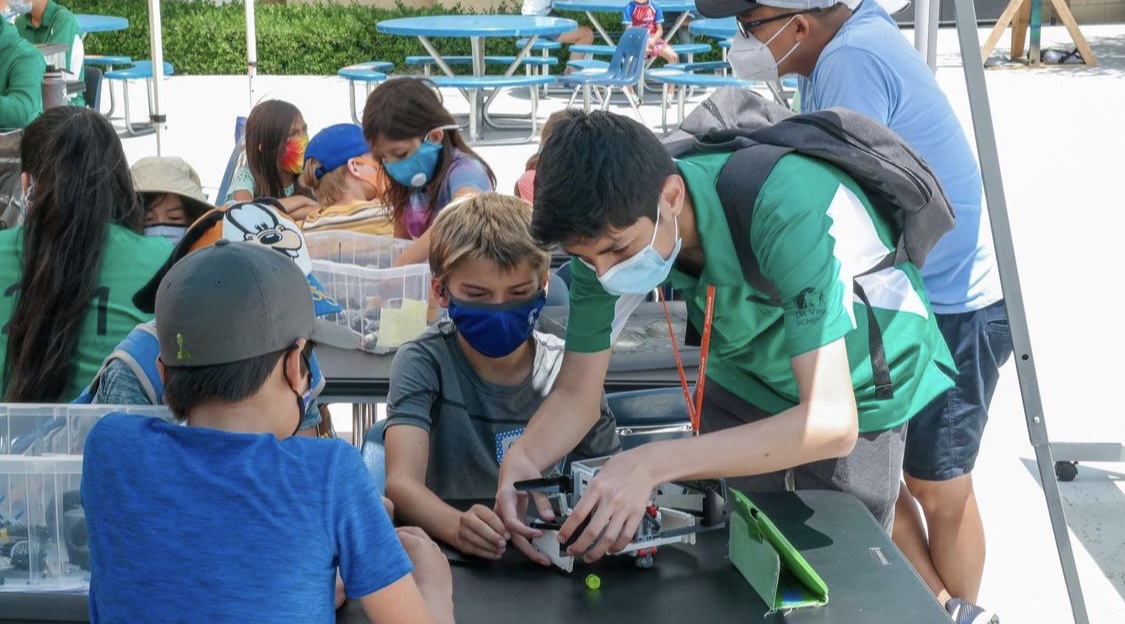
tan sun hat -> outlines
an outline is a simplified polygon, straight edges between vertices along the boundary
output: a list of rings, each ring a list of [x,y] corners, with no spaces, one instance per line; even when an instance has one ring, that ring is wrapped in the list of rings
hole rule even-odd
[[[172,193],[180,196],[186,201],[190,201],[195,204],[193,212],[200,215],[213,208],[208,202],[203,192],[200,178],[195,170],[185,161],[178,157],[144,157],[133,164],[130,170],[134,180],[135,191],[143,193]]]

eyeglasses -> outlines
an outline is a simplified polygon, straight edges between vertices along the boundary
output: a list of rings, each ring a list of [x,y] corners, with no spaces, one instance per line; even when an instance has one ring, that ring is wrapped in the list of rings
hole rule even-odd
[[[756,28],[767,23],[793,17],[797,15],[820,12],[822,8],[814,8],[786,13],[767,18],[744,22],[736,19],[736,24],[741,35],[746,38],[752,38],[751,31]]]

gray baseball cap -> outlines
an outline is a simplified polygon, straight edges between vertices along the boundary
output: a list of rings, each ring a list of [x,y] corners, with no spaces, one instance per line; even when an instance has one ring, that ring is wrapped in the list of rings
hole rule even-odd
[[[319,344],[355,348],[355,338],[347,328],[316,318],[307,278],[293,261],[272,249],[259,245],[218,240],[215,244],[191,253],[172,266],[159,284],[155,304],[161,360],[168,367],[199,367],[236,362],[287,349],[303,338]]]

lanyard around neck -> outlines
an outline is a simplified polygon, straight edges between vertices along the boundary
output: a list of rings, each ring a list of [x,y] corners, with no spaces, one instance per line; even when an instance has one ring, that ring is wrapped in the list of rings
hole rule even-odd
[[[715,289],[715,285],[708,285],[703,328],[702,335],[699,368],[696,383],[696,395],[693,401],[687,380],[682,358],[680,354],[669,310],[663,292],[663,288],[657,288],[658,295],[662,304],[670,335],[673,351],[676,361],[682,389],[690,418],[693,434],[698,435],[700,431],[700,422],[703,400],[707,364],[713,320]]]

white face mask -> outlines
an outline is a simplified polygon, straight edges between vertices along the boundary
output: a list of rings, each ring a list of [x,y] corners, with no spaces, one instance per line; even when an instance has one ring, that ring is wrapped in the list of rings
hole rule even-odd
[[[779,60],[775,61],[768,47],[794,20],[796,15],[787,21],[770,39],[763,43],[754,37],[744,37],[737,34],[728,53],[728,61],[736,77],[743,80],[774,82],[779,80],[778,66],[788,58],[797,48],[800,42],[795,42],[788,52]]]

